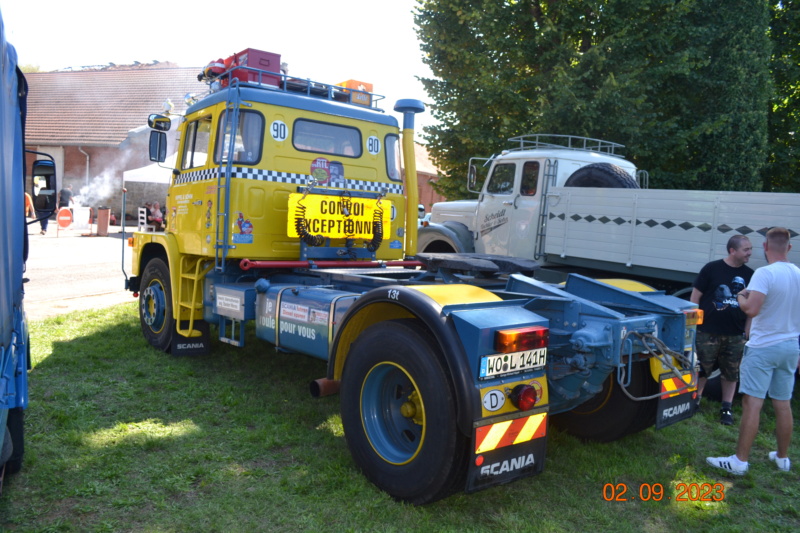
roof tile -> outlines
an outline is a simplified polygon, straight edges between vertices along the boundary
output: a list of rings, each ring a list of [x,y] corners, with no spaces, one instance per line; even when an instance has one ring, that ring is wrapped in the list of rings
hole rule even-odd
[[[117,146],[126,139],[130,130],[145,125],[147,115],[163,110],[163,103],[169,98],[174,105],[174,113],[182,113],[185,109],[184,96],[188,93],[204,94],[208,88],[196,79],[202,67],[176,68],[145,69],[31,73],[26,74],[29,86],[26,140],[28,145],[58,145]]]

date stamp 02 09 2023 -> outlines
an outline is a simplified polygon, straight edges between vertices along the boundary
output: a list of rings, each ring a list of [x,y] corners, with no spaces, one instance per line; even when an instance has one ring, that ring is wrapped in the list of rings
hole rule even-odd
[[[640,484],[637,491],[626,483],[605,483],[602,490],[602,496],[605,501],[631,501],[635,500],[644,501],[655,501],[670,500],[690,502],[719,502],[725,500],[724,485],[720,483],[678,483],[675,487],[675,496],[667,495],[662,484],[658,483],[644,483]]]

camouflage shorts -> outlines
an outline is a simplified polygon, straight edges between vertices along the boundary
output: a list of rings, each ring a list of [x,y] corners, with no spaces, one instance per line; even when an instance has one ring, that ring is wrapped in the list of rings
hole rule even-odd
[[[697,354],[702,370],[701,375],[710,376],[714,370],[719,369],[721,374],[727,381],[734,382],[739,381],[739,368],[742,358],[745,341],[742,335],[712,335],[698,331],[696,340]]]

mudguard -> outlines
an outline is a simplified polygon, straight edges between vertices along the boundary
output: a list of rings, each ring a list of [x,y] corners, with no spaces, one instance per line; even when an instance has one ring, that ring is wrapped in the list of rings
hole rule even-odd
[[[371,290],[359,298],[347,312],[334,342],[328,364],[328,378],[337,380],[341,378],[349,347],[363,330],[375,323],[387,320],[406,318],[417,318],[429,330],[436,339],[452,379],[456,397],[458,427],[466,436],[472,433],[472,422],[476,415],[481,413],[480,397],[475,393],[472,373],[468,367],[468,359],[459,335],[451,318],[442,314],[442,302],[435,300],[415,287],[394,285]],[[460,286],[459,300],[463,303],[474,303],[491,294],[473,286]],[[465,294],[470,290],[474,290],[474,294]]]
[[[448,251],[436,247],[437,243],[445,244],[449,246],[457,253],[471,253],[475,251],[474,244],[473,235],[467,226],[459,222],[447,221],[441,224],[433,223],[418,229],[418,250],[421,252],[441,252]]]

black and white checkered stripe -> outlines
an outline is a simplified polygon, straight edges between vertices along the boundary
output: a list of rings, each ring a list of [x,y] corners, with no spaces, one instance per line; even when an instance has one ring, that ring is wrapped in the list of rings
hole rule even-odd
[[[215,178],[217,174],[217,169],[202,169],[202,170],[185,173],[181,174],[175,178],[175,184],[179,184],[192,182],[206,180]]]
[[[233,167],[232,178],[248,179],[303,186],[311,183],[311,175],[283,172],[247,167]],[[346,189],[351,190],[369,192],[376,192],[384,194],[404,194],[404,186],[400,183],[382,183],[362,180],[346,179]],[[213,179],[217,179],[219,172],[218,168],[187,172],[180,174],[175,180],[175,184],[180,184]]]
[[[714,225],[710,222],[694,222],[677,219],[678,220],[662,219],[657,220],[651,219],[640,219],[636,218],[635,225],[645,225],[651,228],[657,226],[670,230],[676,228],[686,231],[695,230],[706,232],[713,230],[724,234],[733,232],[747,236],[755,233],[765,236],[770,227],[750,227],[746,225],[735,227],[724,224]],[[550,220],[557,219],[564,221],[568,218],[575,222],[585,222],[597,224],[604,224],[625,225],[635,223],[632,218],[615,217],[587,215],[575,213],[569,216],[566,212],[558,213],[551,212],[547,215]],[[800,234],[792,228],[788,228],[792,239]]]

